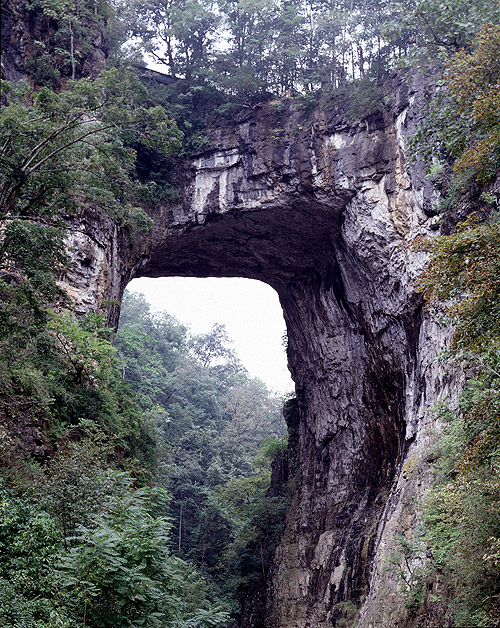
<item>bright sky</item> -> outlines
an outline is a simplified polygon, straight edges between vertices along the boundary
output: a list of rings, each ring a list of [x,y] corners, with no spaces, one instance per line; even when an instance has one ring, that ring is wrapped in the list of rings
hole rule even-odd
[[[277,294],[270,286],[258,281],[240,278],[222,279],[210,278],[206,279],[174,277],[153,279],[147,278],[134,279],[128,286],[129,291],[142,293],[154,310],[163,310],[174,316],[195,334],[206,333],[216,323],[224,324],[230,337],[234,342],[234,349],[251,375],[259,378],[270,388],[281,394],[293,391],[293,383],[286,365],[286,355],[282,340],[286,330],[281,308]]]

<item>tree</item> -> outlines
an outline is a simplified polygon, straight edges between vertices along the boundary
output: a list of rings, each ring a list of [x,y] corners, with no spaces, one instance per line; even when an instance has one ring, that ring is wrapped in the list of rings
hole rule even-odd
[[[469,116],[471,121],[470,134],[465,149],[454,165],[455,171],[462,172],[473,168],[477,173],[477,178],[484,182],[490,181],[498,172],[500,165],[500,55],[500,25],[485,24],[479,32],[474,42],[473,51],[460,50],[452,59],[445,74],[445,80],[452,95],[456,100],[459,114]]]
[[[122,626],[125,622],[132,627],[146,626],[151,627],[174,623],[180,619],[182,610],[181,594],[184,566],[169,554],[167,547],[169,524],[165,518],[154,516],[155,500],[162,499],[160,492],[147,489],[127,492],[109,505],[107,510],[88,527],[79,526],[74,548],[60,557],[60,581],[64,588],[62,597],[72,616],[81,623],[103,627]]]
[[[139,39],[139,46],[159,63],[163,63],[174,78],[181,77],[189,81],[210,68],[212,48],[219,21],[215,5],[212,0],[197,2],[193,0],[149,0],[149,2],[115,2],[118,14],[124,23],[128,35]]]
[[[405,30],[412,34],[415,52],[421,59],[430,52],[444,53],[448,57],[469,45],[485,22],[498,20],[500,11],[498,3],[487,0],[479,0],[471,3],[467,0],[456,0],[449,2],[442,0],[393,0],[391,4],[391,18],[387,24],[388,30],[394,33],[401,33]]]
[[[12,491],[7,489],[2,482],[0,488],[0,623],[7,628],[48,628],[58,620],[62,622],[67,618],[64,612],[56,613],[49,596],[54,595],[55,564],[61,541],[61,533],[51,516],[27,497],[19,497]]]
[[[159,108],[146,108],[142,106],[145,91],[131,73],[121,74],[115,69],[104,72],[94,81],[86,79],[69,83],[66,89],[57,94],[46,87],[36,91],[24,84],[13,86],[3,81],[2,88],[10,98],[10,104],[2,109],[0,121],[0,172],[1,176],[0,199],[0,217],[12,221],[14,216],[29,219],[36,216],[43,218],[74,209],[82,202],[98,204],[116,218],[124,220],[127,213],[119,207],[124,205],[131,213],[140,211],[131,204],[140,198],[144,188],[133,176],[136,154],[131,143],[141,144],[165,156],[170,154],[179,147],[180,135],[174,122]]]
[[[223,26],[228,34],[226,46],[216,51],[214,71],[215,77],[224,90],[238,98],[248,99],[252,100],[265,92],[269,84],[269,75],[271,62],[270,49],[274,31],[274,21],[276,13],[276,4],[270,0],[220,0],[219,5],[223,18]]]
[[[284,428],[279,400],[270,394],[262,383],[250,378],[242,368],[231,348],[227,333],[223,326],[217,325],[206,334],[192,337],[179,333],[178,323],[166,314],[152,314],[141,296],[126,294],[123,302],[122,317],[116,341],[124,366],[122,370],[141,394],[141,403],[156,420],[162,445],[159,479],[172,496],[169,507],[173,528],[171,546],[173,552],[184,559],[191,559],[217,580],[223,568],[222,557],[232,532],[231,524],[212,498],[215,487],[226,484],[231,478],[247,476],[253,473],[251,462],[261,444],[271,435],[282,435]]]
[[[153,181],[140,181],[136,173],[137,151],[140,146],[166,157],[180,146],[180,133],[175,123],[160,107],[143,107],[144,90],[132,74],[114,69],[102,73],[98,79],[68,82],[66,89],[57,93],[46,87],[34,89],[23,83],[15,85],[2,81],[2,93],[10,100],[0,113],[0,283],[5,330],[11,326],[15,308],[22,309],[31,308],[40,319],[44,319],[42,303],[49,303],[62,296],[54,281],[64,268],[66,260],[64,243],[69,226],[67,218],[87,208],[99,207],[121,226],[147,232],[152,223],[140,205],[153,196],[159,186]]]
[[[29,56],[24,61],[26,73],[40,86],[44,85],[58,90],[70,78],[74,80],[83,76],[96,76],[104,67],[104,54],[106,54],[109,40],[108,25],[111,9],[106,0],[29,0],[23,0],[23,9],[27,11],[30,20],[38,25],[37,32],[39,39],[35,40]]]
[[[453,339],[453,347],[457,350],[472,350],[478,352],[497,351],[500,332],[500,225],[494,221],[479,224],[477,217],[473,216],[463,223],[459,224],[454,234],[435,238],[416,243],[419,248],[431,254],[431,260],[417,282],[430,304],[444,304],[448,314],[456,326]]]

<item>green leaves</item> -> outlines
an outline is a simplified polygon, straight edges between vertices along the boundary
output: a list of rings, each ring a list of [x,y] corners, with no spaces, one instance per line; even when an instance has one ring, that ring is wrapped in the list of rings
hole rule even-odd
[[[122,208],[128,205],[130,214],[141,211],[135,204],[140,196],[142,184],[135,178],[136,149],[131,144],[142,145],[164,158],[180,147],[180,133],[175,124],[160,107],[146,108],[140,104],[143,91],[141,84],[129,73],[119,77],[117,70],[109,70],[94,81],[84,79],[68,84],[66,89],[57,94],[45,87],[35,92],[24,87],[11,89],[16,97],[24,99],[4,107],[0,119],[0,217],[4,220],[38,216],[51,217],[76,211],[83,204],[98,205],[123,225],[128,222]]]
[[[143,297],[125,293],[120,327],[116,340],[123,364],[123,372],[139,393],[142,406],[155,421],[159,431],[161,447],[159,475],[172,497],[169,508],[173,529],[172,547],[178,556],[193,561],[212,577],[213,589],[223,588],[233,605],[239,577],[236,554],[240,551],[246,554],[245,541],[252,542],[264,535],[258,520],[277,526],[265,533],[270,543],[263,539],[264,551],[268,552],[284,520],[285,500],[280,497],[263,499],[269,483],[271,452],[260,460],[258,472],[250,464],[261,445],[270,435],[279,436],[284,430],[280,400],[270,394],[262,382],[250,378],[242,368],[232,350],[225,329],[216,325],[208,333],[190,338],[176,320],[165,314],[152,314]],[[244,506],[238,515],[236,510],[248,492],[251,507]],[[236,534],[239,539],[229,560],[227,549]],[[262,573],[258,554],[257,578]]]
[[[466,0],[455,0],[451,2],[444,0],[399,0],[392,3],[396,19],[392,24],[395,29],[406,28],[419,39],[417,51],[425,54],[425,49],[439,53],[445,51],[449,55],[468,45],[485,22],[499,17],[499,10],[495,3],[488,0],[478,0],[472,4]]]
[[[80,491],[73,495],[73,514],[82,515],[86,506],[86,525],[79,524],[71,537],[65,539],[67,549],[63,549],[61,533],[52,517],[40,508],[40,504],[27,495],[20,497],[0,486],[0,622],[6,628],[75,628],[86,624],[95,628],[156,628],[217,627],[227,623],[228,615],[220,608],[204,605],[202,599],[190,600],[191,588],[197,577],[185,563],[171,556],[167,546],[170,525],[164,514],[168,497],[159,489],[132,490],[132,479],[124,474],[117,475],[111,492],[108,478],[94,474],[96,485],[93,489]],[[57,488],[65,488],[63,484],[51,484],[45,492],[45,503],[51,504],[50,496],[56,497]],[[91,453],[85,443],[73,445],[73,454]],[[65,470],[71,470],[73,458],[67,456]],[[86,473],[78,461],[72,471]],[[96,487],[101,498],[95,502]],[[79,488],[91,488],[88,483]],[[70,482],[66,489],[76,486]],[[97,443],[93,440],[94,454]]]
[[[459,410],[448,411],[442,438],[437,450],[436,479],[432,490],[427,497],[424,510],[427,542],[432,554],[435,568],[440,572],[451,599],[449,611],[457,625],[495,626],[499,619],[496,599],[500,591],[500,571],[495,552],[500,534],[500,286],[500,231],[497,213],[493,212],[484,223],[474,214],[458,225],[454,233],[415,243],[416,248],[430,253],[430,261],[417,283],[430,305],[445,311],[449,321],[455,325],[451,346],[451,354],[465,371],[467,378],[462,394]],[[456,201],[465,184],[470,186],[474,177],[485,185],[498,174],[500,107],[498,99],[500,70],[498,55],[500,30],[497,26],[486,23],[478,33],[471,51],[461,50],[449,60],[444,80],[450,95],[444,107],[435,106],[421,129],[424,153],[429,158],[453,157],[455,174],[446,202],[448,208]],[[494,205],[496,197],[491,192],[482,198]],[[459,22],[456,28],[467,29],[470,25]],[[461,2],[452,10],[462,10]]]
[[[27,498],[18,497],[1,484],[0,492],[0,623],[5,626],[48,628],[51,615],[51,605],[47,599],[48,594],[54,593],[54,564],[61,540],[61,535],[51,517]]]
[[[69,81],[65,89],[57,93],[47,87],[33,89],[23,82],[16,85],[1,82],[9,100],[0,113],[0,343],[4,359],[0,364],[0,405],[15,414],[24,406],[58,433],[63,423],[74,423],[85,417],[95,419],[105,430],[114,430],[122,438],[139,441],[144,421],[133,412],[135,408],[117,375],[113,349],[101,323],[90,324],[91,315],[81,322],[66,314],[53,314],[47,326],[47,308],[64,303],[64,294],[55,281],[67,264],[65,248],[68,220],[73,214],[98,207],[123,228],[145,232],[151,228],[151,221],[140,204],[157,184],[145,177],[140,181],[136,171],[137,151],[141,147],[162,160],[179,147],[181,135],[175,124],[160,107],[144,108],[145,90],[131,72],[108,70],[95,80]],[[154,442],[142,434],[154,450]]]
[[[449,236],[440,236],[416,244],[419,248],[431,253],[431,260],[423,274],[419,278],[418,285],[430,304],[444,302],[448,313],[457,326],[454,334],[453,347],[457,350],[472,350],[480,352],[491,350],[498,351],[498,340],[500,334],[500,225],[495,219],[480,224],[475,216],[471,216],[465,222],[458,225],[456,233]]]
[[[110,504],[109,510],[95,519],[91,527],[79,527],[75,545],[69,552],[61,556],[58,574],[64,590],[63,599],[73,615],[81,622],[85,618],[89,624],[106,627],[127,625],[134,628],[160,626],[173,623],[181,617],[182,604],[179,595],[182,590],[183,565],[179,560],[169,556],[166,545],[169,528],[168,520],[151,514],[161,506],[158,490],[142,489],[137,491],[129,491]]]
[[[134,37],[139,50],[153,57],[156,62],[165,64],[167,72],[174,77],[186,79],[189,84],[207,87],[215,85],[224,92],[225,100],[247,103],[269,98],[270,93],[279,97],[312,91],[328,85],[342,86],[350,79],[372,78],[379,82],[389,69],[415,59],[425,66],[469,44],[485,21],[496,21],[500,11],[491,0],[445,2],[441,0],[221,0],[194,3],[189,0],[152,0],[146,3],[137,1],[132,3],[117,1],[118,13],[130,38]]]
[[[488,185],[497,176],[500,165],[500,66],[498,59],[498,50],[500,46],[500,26],[493,24],[485,24],[480,29],[471,45],[471,50],[463,48],[447,59],[440,92],[427,105],[418,130],[409,143],[413,156],[422,158],[427,167],[428,174],[436,176],[436,167],[440,169],[438,181],[445,185],[446,195],[441,202],[441,209],[447,211],[455,205],[461,194],[471,186],[474,178],[482,185]],[[495,194],[489,193],[489,202],[496,204]],[[453,164],[453,172],[445,170],[446,164]]]
[[[102,316],[92,320],[92,314],[88,315],[80,324],[74,316],[67,312],[56,313],[51,312],[48,324],[48,330],[55,337],[57,349],[63,355],[68,366],[71,370],[69,375],[76,381],[82,383],[85,379],[88,384],[105,386],[107,382],[115,372],[116,351],[109,341],[109,333],[104,324]]]
[[[500,162],[500,62],[498,52],[500,48],[500,25],[485,24],[477,35],[472,53],[462,50],[453,57],[449,65],[445,78],[451,93],[456,99],[458,111],[470,118],[470,135],[458,161],[453,165],[456,171],[461,172],[471,169],[476,170],[478,180],[487,183],[497,175]]]
[[[28,9],[34,13],[32,19],[45,20],[51,24],[44,33],[44,41],[36,41],[38,55],[29,59],[26,64],[26,69],[39,84],[45,84],[58,88],[65,76],[74,79],[79,75],[83,75],[85,63],[92,66],[96,63],[95,39],[106,39],[106,21],[103,15],[107,7],[106,3],[93,0],[80,0],[76,3],[69,0],[31,0],[28,4]]]

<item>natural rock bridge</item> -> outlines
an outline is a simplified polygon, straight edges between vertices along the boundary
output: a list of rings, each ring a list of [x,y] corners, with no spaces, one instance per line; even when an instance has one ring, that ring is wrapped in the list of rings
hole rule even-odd
[[[78,217],[73,243],[74,264],[65,281],[79,308],[108,307],[111,322],[117,322],[118,303],[129,280],[141,276],[247,277],[262,280],[278,291],[288,329],[288,358],[297,393],[299,413],[299,464],[295,496],[289,510],[285,535],[276,555],[262,616],[250,612],[246,624],[294,628],[328,626],[336,619],[338,601],[365,599],[358,625],[393,625],[402,605],[392,586],[386,587],[383,560],[393,547],[394,532],[404,533],[412,523],[411,499],[422,485],[420,454],[425,444],[424,428],[431,416],[426,412],[446,391],[436,361],[443,339],[441,330],[425,314],[411,286],[423,260],[404,247],[412,238],[435,228],[430,209],[435,193],[416,169],[405,171],[405,139],[412,128],[424,94],[397,76],[387,88],[387,108],[363,120],[348,125],[341,107],[322,106],[308,113],[288,107],[276,113],[266,104],[213,133],[212,147],[172,173],[181,197],[175,202],[149,210],[155,226],[147,236],[131,236],[101,215]],[[409,454],[415,461],[410,474],[402,464]]]

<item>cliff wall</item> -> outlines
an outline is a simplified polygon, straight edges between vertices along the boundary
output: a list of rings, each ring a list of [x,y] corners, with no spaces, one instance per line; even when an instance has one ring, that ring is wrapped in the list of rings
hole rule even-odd
[[[295,494],[288,513],[286,530],[276,555],[265,597],[265,624],[271,628],[302,628],[334,625],[342,614],[338,602],[349,601],[359,608],[358,627],[404,625],[405,610],[395,571],[388,569],[387,559],[396,549],[395,535],[412,536],[418,514],[413,505],[428,483],[426,453],[436,429],[431,408],[453,388],[436,360],[446,340],[445,333],[425,311],[412,285],[424,262],[423,256],[410,251],[407,244],[418,235],[430,235],[439,228],[434,209],[437,194],[418,167],[406,168],[406,144],[427,96],[424,81],[396,76],[386,85],[384,102],[376,113],[348,123],[344,101],[326,101],[310,112],[292,104],[284,107],[259,106],[213,132],[211,148],[172,170],[172,181],[181,194],[176,202],[148,208],[155,226],[144,238],[118,229],[105,217],[84,212],[73,224],[72,249],[75,262],[64,281],[79,311],[98,306],[108,309],[110,321],[116,323],[123,289],[134,276],[248,277],[269,283],[279,294],[288,330],[288,362],[296,387],[299,417],[298,436],[299,458]]]

